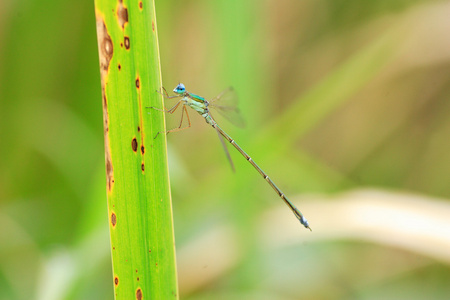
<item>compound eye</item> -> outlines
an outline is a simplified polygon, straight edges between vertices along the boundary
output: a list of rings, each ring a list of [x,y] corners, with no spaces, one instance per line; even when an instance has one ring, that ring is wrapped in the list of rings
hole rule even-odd
[[[181,94],[185,92],[185,88],[184,84],[180,83],[175,87],[174,92]]]

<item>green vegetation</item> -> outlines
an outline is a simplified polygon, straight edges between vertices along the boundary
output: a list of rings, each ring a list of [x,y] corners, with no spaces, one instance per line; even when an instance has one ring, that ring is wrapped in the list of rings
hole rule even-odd
[[[157,133],[165,130],[163,114],[153,109],[149,117],[147,106],[162,107],[162,96],[156,92],[161,86],[161,80],[156,21],[154,4],[150,1],[141,1],[127,6],[119,2],[96,0],[96,18],[100,64],[105,141],[107,188],[115,294],[116,299],[146,298],[155,299],[178,298],[176,279],[175,252],[172,219],[172,211],[169,186],[165,136],[153,139]]]

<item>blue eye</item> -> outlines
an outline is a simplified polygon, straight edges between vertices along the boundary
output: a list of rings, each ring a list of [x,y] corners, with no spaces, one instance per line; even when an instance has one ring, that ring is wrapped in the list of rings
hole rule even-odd
[[[181,94],[185,92],[185,88],[184,84],[180,83],[174,88],[176,89],[172,90],[176,93]]]

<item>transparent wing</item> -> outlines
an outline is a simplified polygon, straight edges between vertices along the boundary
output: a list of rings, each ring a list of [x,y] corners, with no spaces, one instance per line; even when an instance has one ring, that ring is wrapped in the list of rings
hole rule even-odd
[[[227,157],[229,163],[233,172],[235,172],[235,169],[234,164],[231,157],[224,139],[217,128],[215,128],[224,151]],[[211,113],[210,114],[211,118],[214,120],[215,120]]]
[[[238,105],[238,99],[235,91],[231,86],[222,92],[217,96],[209,101],[210,105],[222,116],[233,124],[241,128],[245,127],[245,121],[240,112]]]
[[[224,140],[222,136],[220,134],[218,130],[216,128],[216,131],[218,135],[221,142],[223,148],[227,157],[228,161],[229,162],[233,172],[235,172],[235,168],[229,152],[226,145]]]

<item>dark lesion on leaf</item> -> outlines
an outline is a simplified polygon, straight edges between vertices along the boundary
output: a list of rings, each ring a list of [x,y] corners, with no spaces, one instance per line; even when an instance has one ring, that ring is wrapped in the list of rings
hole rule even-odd
[[[113,227],[115,227],[117,223],[117,217],[115,213],[113,212],[111,215],[111,223]]]
[[[104,128],[105,150],[106,175],[108,192],[111,192],[114,184],[113,167],[109,142],[109,125],[108,104],[106,91],[107,89],[107,75],[108,77],[110,63],[113,56],[114,50],[112,39],[108,32],[105,22],[101,14],[97,12],[96,16],[97,38],[99,54],[100,70],[101,80],[102,100],[103,112]]]
[[[138,144],[137,140],[138,139],[134,138],[132,140],[132,150],[135,152],[137,152]]]
[[[125,7],[124,6],[122,1],[119,1],[117,9],[117,17],[119,25],[123,28],[122,29],[123,31],[125,26],[128,22],[128,9]]]
[[[114,52],[112,39],[111,38],[106,27],[104,20],[97,18],[97,37],[98,45],[100,60],[100,66],[102,71],[107,71]]]
[[[139,287],[136,291],[136,298],[137,300],[141,300],[143,299],[143,295],[141,287],[140,289]]]

